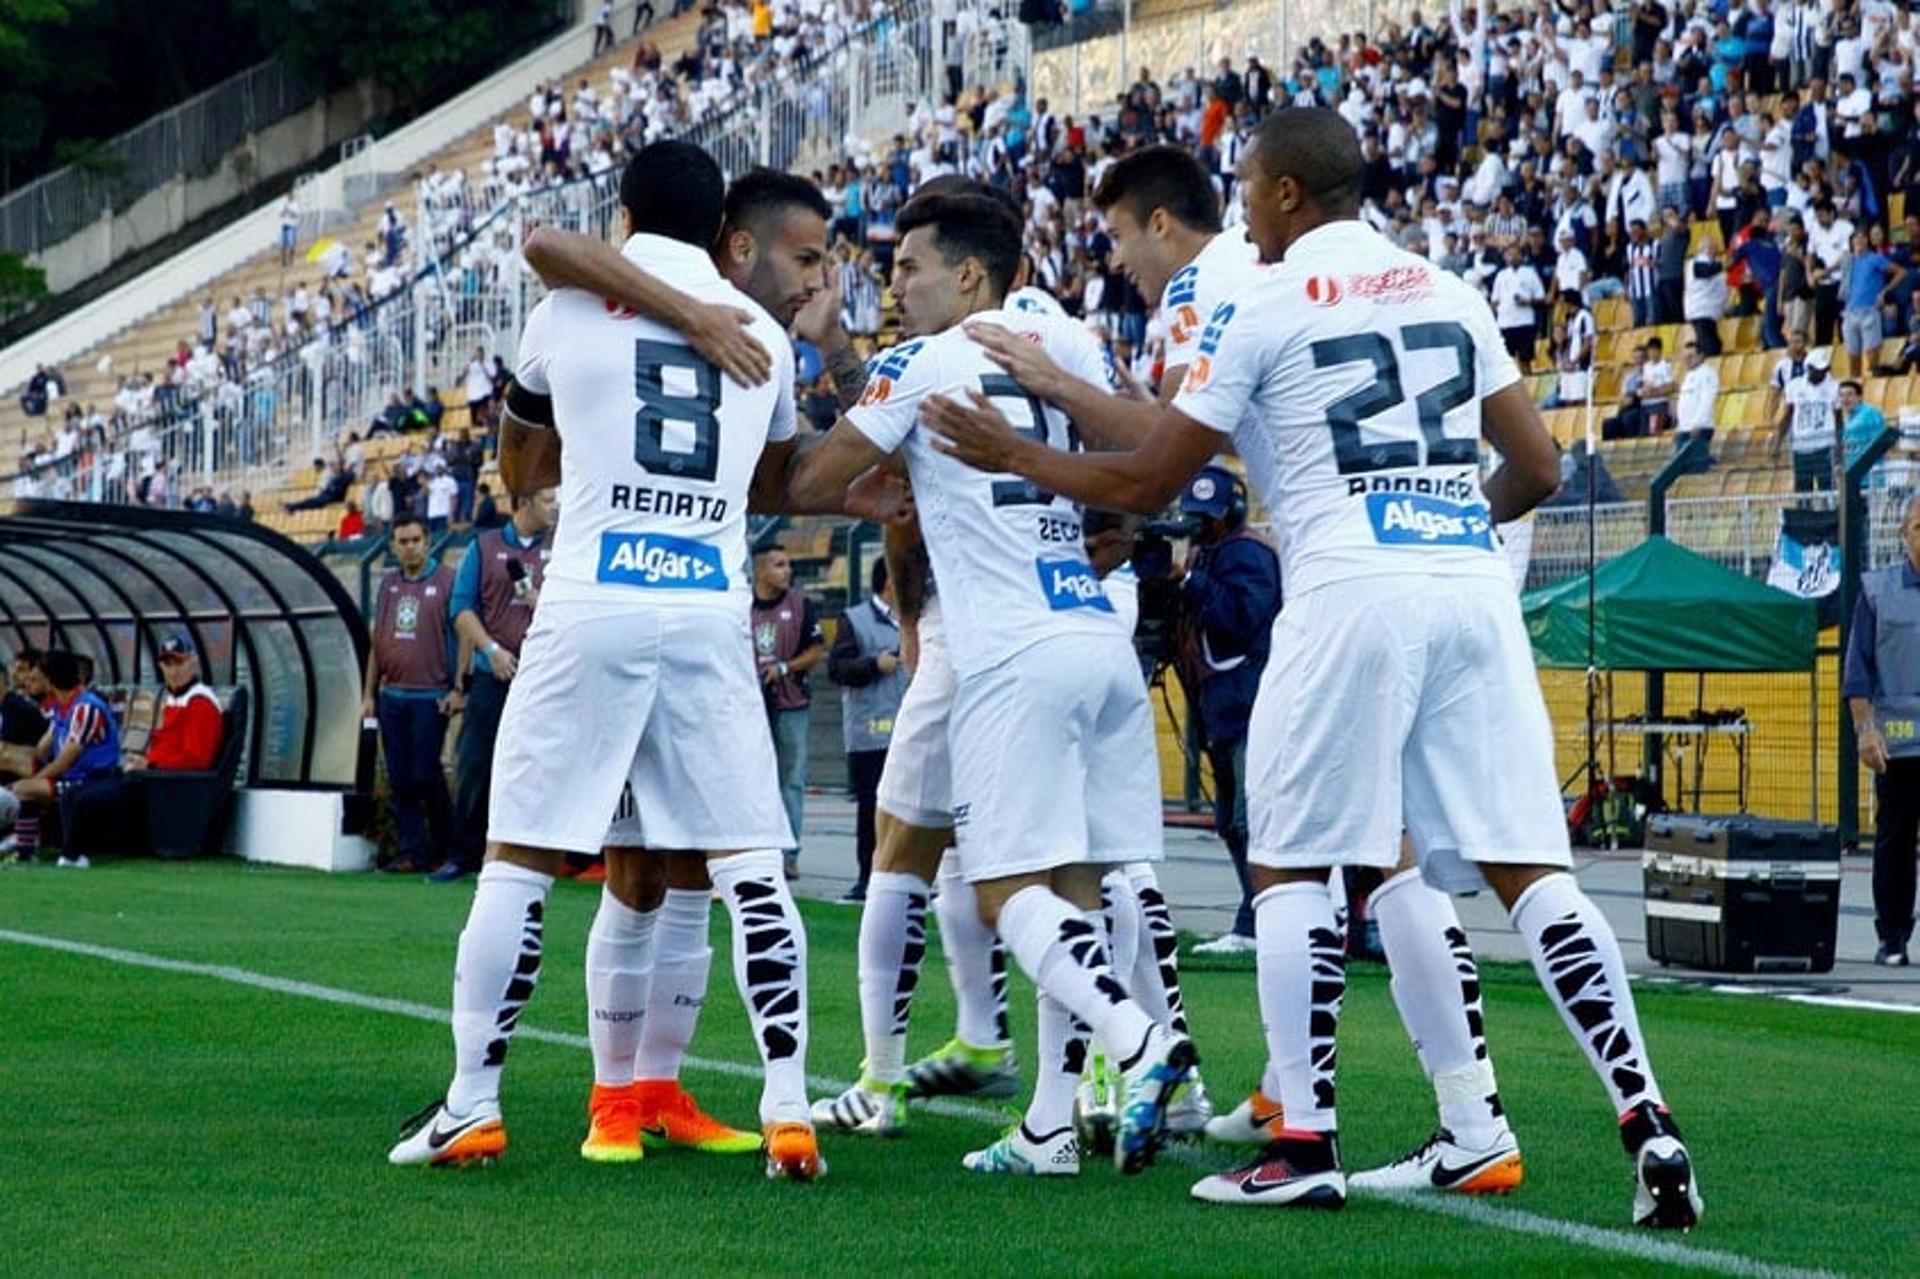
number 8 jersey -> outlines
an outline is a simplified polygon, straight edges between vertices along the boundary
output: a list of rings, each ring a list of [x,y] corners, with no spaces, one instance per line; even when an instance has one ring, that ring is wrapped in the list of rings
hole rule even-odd
[[[751,587],[745,529],[748,489],[766,443],[792,439],[796,430],[789,337],[753,301],[724,280],[704,251],[664,237],[637,234],[621,252],[662,280],[704,300],[734,306],[755,315],[749,331],[767,348],[776,374],[768,385],[748,389],[716,370],[673,330],[581,290],[563,289],[546,296],[532,309],[522,335],[515,379],[528,393],[551,397],[553,421],[563,440],[559,501],[561,516],[541,599],[587,600],[615,607],[714,607],[744,615]]]
[[[1508,577],[1477,476],[1482,399],[1520,379],[1484,299],[1463,281],[1387,240],[1356,220],[1320,226],[1289,246],[1285,259],[1211,311],[1173,408],[1207,427],[1235,436],[1238,452],[1262,463],[1248,468],[1274,518],[1290,597],[1349,578],[1396,574]]]

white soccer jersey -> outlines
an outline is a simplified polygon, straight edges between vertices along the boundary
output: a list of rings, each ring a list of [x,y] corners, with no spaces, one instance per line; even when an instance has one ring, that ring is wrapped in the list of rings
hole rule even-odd
[[[792,439],[796,428],[791,379],[777,378],[764,387],[747,388],[716,370],[673,330],[581,290],[567,289],[552,293],[532,309],[523,333],[515,379],[527,392],[552,396],[554,420],[563,442],[559,507],[563,512],[543,590],[543,600],[588,600],[614,607],[709,607],[744,614],[751,588],[745,533],[747,490],[766,443]],[[642,235],[630,238],[622,253],[668,283],[708,300],[739,307],[756,316],[750,330],[769,352],[777,369],[791,366],[791,347],[786,333],[752,301],[723,280],[704,251],[663,237]]]
[[[1005,300],[1005,309],[1028,313],[1040,313],[1064,320],[1071,318],[1057,298],[1042,288],[1030,285],[1008,294]]]
[[[887,453],[903,448],[929,558],[939,587],[954,670],[962,677],[990,668],[1041,639],[1064,633],[1112,634],[1112,608],[1085,554],[1080,508],[1015,476],[981,473],[932,447],[930,434],[919,429],[919,402],[936,392],[960,399],[975,388],[989,396],[1021,431],[1058,449],[1077,447],[1077,434],[1063,412],[1028,395],[959,328],[904,342],[882,353],[860,402],[845,414],[851,424]],[[1045,347],[1049,356],[1074,375],[1101,386],[1108,384],[1099,348],[1077,325],[1035,313],[994,309],[968,319],[1002,326]]]
[[[1507,579],[1478,477],[1481,399],[1519,380],[1485,300],[1465,282],[1398,248],[1357,220],[1319,227],[1290,246],[1285,260],[1211,314],[1173,407],[1208,427],[1233,436],[1252,483],[1274,515],[1290,598],[1334,581],[1387,574],[1468,575]]]
[[[1140,611],[1139,589],[1140,585],[1137,574],[1131,564],[1122,564],[1107,575],[1102,584],[1114,610],[1113,616],[1123,634],[1131,641],[1138,626]]]
[[[1191,363],[1205,327],[1206,320],[1219,305],[1241,289],[1260,271],[1258,248],[1248,240],[1245,226],[1234,226],[1215,235],[1190,262],[1170,277],[1161,297],[1159,313],[1169,332],[1164,365],[1171,370]]]

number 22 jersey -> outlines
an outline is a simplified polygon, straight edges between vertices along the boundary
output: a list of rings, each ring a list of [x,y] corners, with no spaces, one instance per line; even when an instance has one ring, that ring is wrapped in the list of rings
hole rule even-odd
[[[1210,312],[1173,408],[1234,440],[1241,455],[1262,460],[1248,470],[1273,516],[1290,597],[1341,580],[1384,574],[1508,577],[1478,478],[1481,400],[1520,379],[1484,299],[1463,281],[1392,244],[1357,220],[1319,226],[1289,246],[1285,258]]]
[[[713,607],[745,616],[751,586],[745,530],[748,489],[766,443],[793,439],[796,426],[788,336],[764,311],[722,278],[705,251],[664,237],[637,234],[621,251],[658,278],[704,300],[735,306],[755,316],[748,330],[769,352],[776,375],[766,386],[747,388],[716,370],[673,330],[579,289],[556,290],[533,307],[522,335],[514,380],[534,395],[551,396],[554,421],[563,443],[559,501],[561,514],[541,600],[582,600],[616,608]]]
[[[931,433],[919,427],[920,403],[930,393],[965,402],[970,391],[980,390],[1023,433],[1059,449],[1077,448],[1077,436],[1063,412],[1028,395],[958,326],[936,335],[902,342],[876,357],[861,402],[845,413],[850,423],[884,452],[903,448],[923,534],[942,602],[942,615],[954,669],[961,678],[993,667],[1035,642],[1062,633],[1115,634],[1114,610],[1086,556],[1079,507],[1016,476],[980,472],[936,449]],[[968,316],[968,322],[996,324],[1043,346],[1050,357],[1070,373],[1100,387],[1109,385],[1100,345],[1072,320],[1032,311],[994,310]]]

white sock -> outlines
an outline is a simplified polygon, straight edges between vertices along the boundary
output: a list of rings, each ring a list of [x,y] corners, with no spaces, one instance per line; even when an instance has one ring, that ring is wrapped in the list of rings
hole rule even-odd
[[[1103,921],[1108,941],[1109,962],[1116,974],[1131,975],[1135,970],[1137,959],[1143,948],[1141,903],[1125,871],[1117,868],[1107,874],[1101,881]]]
[[[1336,1129],[1335,1080],[1337,1023],[1345,985],[1344,953],[1331,897],[1325,883],[1298,881],[1273,886],[1255,897],[1258,992],[1272,1075],[1288,1129],[1329,1133]]]
[[[712,953],[708,943],[711,896],[709,890],[667,889],[654,934],[653,972],[633,1070],[639,1080],[677,1080],[686,1051],[691,1044],[707,992]]]
[[[1526,940],[1537,976],[1609,1092],[1616,1114],[1624,1114],[1642,1101],[1662,1105],[1662,1097],[1653,1076],[1617,936],[1571,875],[1560,871],[1536,881],[1516,899],[1510,917],[1516,929]]]
[[[981,920],[975,889],[960,876],[954,857],[947,857],[938,876],[938,894],[935,905],[946,964],[956,1003],[958,1038],[975,1048],[1003,1047],[1010,1043],[1007,1009],[1006,950]]]
[[[806,935],[784,877],[780,850],[757,850],[709,860],[709,876],[726,901],[732,920],[734,974],[764,1063],[765,1075],[761,1105],[761,1123],[807,1119],[805,1064],[808,1032]]]
[[[1018,891],[999,911],[999,931],[1013,955],[1036,985],[1063,1005],[1111,1049],[1121,1070],[1131,1069],[1155,1024],[1127,994],[1105,961],[1098,927],[1049,888],[1039,884]]]
[[[1143,932],[1128,989],[1149,1014],[1181,1036],[1189,1033],[1179,979],[1177,936],[1165,898],[1150,863],[1135,863],[1128,866],[1129,879],[1140,905]]]
[[[1049,995],[1038,994],[1037,1059],[1035,1087],[1023,1119],[1030,1136],[1041,1140],[1072,1124],[1076,1088],[1087,1064],[1089,1040],[1087,1027]]]
[[[447,1108],[456,1116],[470,1115],[477,1104],[497,1102],[502,1068],[517,1018],[535,989],[540,969],[545,902],[553,877],[505,862],[491,862],[480,870],[467,923],[459,938],[451,1009],[457,1068],[447,1095]]]
[[[916,875],[899,872],[874,871],[870,876],[858,939],[858,981],[862,1026],[866,1052],[865,1075],[876,1082],[893,1083],[904,1079],[909,1015],[924,956],[929,885]]]
[[[1507,1127],[1484,1034],[1483,1007],[1477,966],[1451,898],[1428,885],[1414,868],[1391,877],[1371,895],[1370,906],[1391,970],[1390,990],[1426,1074],[1434,1084],[1441,1124],[1465,1146],[1483,1150],[1505,1134]]]
[[[590,1040],[596,1084],[616,1086],[631,1084],[651,983],[653,941],[657,911],[641,912],[626,906],[605,886],[588,937],[586,953],[586,983]]]

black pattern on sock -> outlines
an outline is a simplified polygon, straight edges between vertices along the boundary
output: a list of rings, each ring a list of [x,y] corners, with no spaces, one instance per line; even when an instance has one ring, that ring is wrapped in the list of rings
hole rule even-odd
[[[1586,1038],[1595,1059],[1608,1074],[1629,1107],[1643,1100],[1648,1088],[1648,1072],[1632,1038],[1617,1020],[1617,996],[1609,983],[1596,946],[1578,915],[1568,912],[1543,930],[1540,944],[1549,976],[1549,993],[1558,1000]]]
[[[891,1033],[902,1036],[907,1033],[913,997],[920,975],[926,949],[926,918],[929,902],[929,895],[920,891],[907,894],[905,940],[893,1003]]]
[[[1177,936],[1164,895],[1157,887],[1144,887],[1139,890],[1139,898],[1169,1008],[1169,1026],[1177,1034],[1184,1036],[1189,1033],[1179,978]]]
[[[1309,932],[1309,959],[1311,975],[1309,1039],[1309,1062],[1315,1106],[1326,1111],[1334,1111],[1336,1103],[1337,1028],[1345,987],[1345,949],[1343,936],[1337,930],[1315,927]]]
[[[518,1018],[536,988],[540,971],[543,945],[544,903],[536,900],[528,903],[524,917],[514,972],[509,981],[496,1016],[496,1035],[488,1044],[484,1060],[486,1066],[495,1067],[503,1065]]]
[[[1484,1027],[1484,1001],[1475,957],[1463,929],[1456,925],[1445,930],[1444,938],[1452,954],[1456,974],[1460,980],[1462,1001],[1476,1061],[1486,1061],[1489,1056]],[[1491,1117],[1498,1119],[1505,1114],[1497,1090],[1486,1097]]]
[[[799,952],[795,923],[776,885],[767,880],[743,879],[736,883],[730,898],[734,907],[734,926],[741,931],[746,958],[743,976],[743,995],[767,1062],[786,1060],[798,1051],[803,1001],[797,983]]]
[[[997,1042],[1002,1044],[1011,1043],[1008,1003],[1008,953],[1004,945],[996,937],[992,943],[989,958],[994,1023]]]

